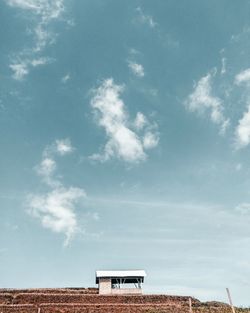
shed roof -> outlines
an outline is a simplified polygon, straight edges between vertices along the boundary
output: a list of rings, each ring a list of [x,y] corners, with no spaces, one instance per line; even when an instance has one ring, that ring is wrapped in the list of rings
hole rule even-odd
[[[96,283],[100,282],[99,281],[99,278],[142,278],[146,277],[146,272],[143,270],[103,270],[97,270],[96,273]]]

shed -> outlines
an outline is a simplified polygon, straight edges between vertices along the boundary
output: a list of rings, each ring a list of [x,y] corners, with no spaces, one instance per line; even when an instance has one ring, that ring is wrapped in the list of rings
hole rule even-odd
[[[146,276],[146,272],[143,270],[97,270],[96,273],[96,282],[99,286],[99,294],[142,294],[142,283],[144,283],[144,279]]]

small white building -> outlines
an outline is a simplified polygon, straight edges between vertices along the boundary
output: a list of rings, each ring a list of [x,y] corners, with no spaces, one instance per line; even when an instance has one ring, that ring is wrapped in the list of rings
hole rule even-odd
[[[99,286],[99,294],[113,295],[116,294],[142,294],[142,284],[146,275],[145,270],[133,270],[107,271],[98,270],[96,273],[96,282]]]

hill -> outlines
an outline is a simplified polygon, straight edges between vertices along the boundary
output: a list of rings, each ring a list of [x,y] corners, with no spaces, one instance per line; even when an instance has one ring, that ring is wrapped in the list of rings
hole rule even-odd
[[[153,295],[99,295],[97,288],[61,288],[57,289],[0,289],[0,313],[182,313],[189,312],[189,297],[185,296]],[[231,313],[231,308],[226,304],[218,302],[209,302],[203,303],[192,297],[192,309],[193,313]],[[236,308],[236,313],[245,312],[250,312],[248,309],[244,309]]]

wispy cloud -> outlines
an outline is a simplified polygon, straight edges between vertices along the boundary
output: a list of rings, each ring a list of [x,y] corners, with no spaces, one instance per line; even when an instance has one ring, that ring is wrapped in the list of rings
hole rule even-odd
[[[227,69],[225,68],[227,67],[226,64],[227,60],[224,56],[221,61],[222,62],[221,71],[221,75],[227,74],[226,73]]]
[[[76,207],[86,196],[85,190],[74,187],[65,187],[56,175],[57,164],[55,160],[55,156],[63,156],[72,153],[74,150],[69,139],[60,139],[62,140],[57,140],[52,144],[46,147],[43,153],[43,157],[41,163],[36,168],[37,173],[41,178],[44,183],[51,189],[46,194],[30,194],[27,199],[28,201],[28,213],[41,221],[42,226],[51,230],[57,233],[63,233],[66,237],[64,244],[68,245],[70,241],[76,233],[80,231],[77,220],[77,217],[75,211]]]
[[[8,4],[13,7],[21,8],[22,9],[27,10],[41,17],[43,23],[59,17],[62,12],[64,9],[63,0],[6,0],[7,4]]]
[[[215,96],[214,95],[212,89],[213,78],[217,72],[213,71],[208,73],[207,75],[203,77],[194,85],[194,89],[185,102],[185,106],[191,111],[203,114],[208,111],[210,113],[210,117],[211,121],[220,126],[220,131],[223,135],[230,123],[230,120],[224,116],[224,111],[223,100]],[[241,118],[238,120],[237,125],[234,131],[234,148],[238,149],[242,149],[250,144],[250,106],[249,102],[250,80],[250,68],[240,71],[233,79],[233,84],[228,87],[233,92],[242,85],[245,89],[243,95],[243,99],[246,98],[247,100],[247,107]],[[226,70],[222,68],[221,74],[225,74]],[[219,84],[223,84],[224,80]]]
[[[237,126],[235,130],[235,145],[237,149],[239,149],[247,146],[250,142],[250,105],[249,105],[246,112],[243,115],[243,116],[239,121]]]
[[[235,76],[234,83],[238,86],[239,86],[243,85],[246,89],[246,94],[248,99],[247,101],[248,103],[246,111],[244,112],[242,117],[238,122],[238,124],[235,130],[235,145],[236,149],[240,149],[245,147],[249,145],[250,141],[250,110],[249,97],[250,77],[250,68],[241,71]]]
[[[56,168],[56,163],[53,158],[49,157],[44,157],[40,164],[36,167],[37,173],[43,180],[46,184],[53,187],[53,186],[57,186],[61,184],[55,179],[54,180],[54,175]]]
[[[57,153],[61,154],[59,155],[64,155],[72,153],[74,149],[72,145],[70,140],[67,137],[66,139],[56,140],[55,144]]]
[[[159,137],[157,130],[156,132],[157,124],[150,124],[141,113],[136,117],[135,121],[131,121],[127,112],[123,101],[120,96],[124,89],[124,86],[116,85],[112,79],[106,79],[101,85],[101,86],[93,91],[93,96],[91,100],[91,105],[94,110],[98,124],[105,129],[108,140],[104,148],[103,153],[99,154],[93,154],[90,159],[97,160],[104,162],[111,158],[116,157],[130,163],[136,163],[145,160],[147,156],[145,150],[155,147],[158,143]],[[155,145],[148,145],[148,140],[146,139],[149,135],[150,134],[152,142],[154,139]],[[138,128],[142,129],[144,125],[147,126],[142,134],[138,132]],[[145,120],[143,123],[142,119]]]
[[[149,131],[147,131],[144,136],[143,139],[143,145],[145,149],[150,149],[155,148],[158,144],[159,140],[158,136],[157,136],[153,133]]]
[[[56,155],[63,155],[72,153],[74,151],[74,147],[73,147],[69,138],[65,138],[63,139],[58,139],[54,141],[51,145],[49,145],[44,149],[43,156],[50,157]]]
[[[17,80],[22,80],[29,72],[28,67],[26,63],[27,62],[21,61],[23,62],[10,64],[10,67],[13,72],[13,73],[12,77]]]
[[[134,124],[136,129],[139,130],[143,129],[148,122],[145,116],[140,112],[138,112],[135,119]]]
[[[211,121],[216,124],[220,125],[220,133],[223,134],[229,125],[229,119],[226,119],[223,112],[224,111],[223,102],[221,99],[213,95],[212,90],[212,80],[214,73],[209,73],[200,79],[194,86],[194,91],[190,94],[185,102],[185,105],[190,111],[195,112],[202,114],[206,111],[209,111]]]
[[[39,219],[44,227],[58,233],[62,233],[66,235],[65,245],[68,245],[70,241],[78,230],[77,217],[75,213],[75,205],[79,203],[80,200],[84,199],[86,195],[84,190],[82,189],[71,187],[69,188],[59,187],[54,189],[50,192],[44,195],[30,195],[28,199],[29,201],[29,208],[28,212],[33,216]]]
[[[140,23],[148,25],[151,28],[155,28],[157,24],[154,20],[152,16],[144,13],[144,12],[141,7],[137,7],[136,9],[137,15],[137,19]]]
[[[133,23],[136,25],[143,27],[143,29],[147,30],[147,29],[152,31],[156,36],[155,38],[157,38],[159,42],[162,46],[167,47],[173,48],[175,49],[180,47],[180,42],[169,33],[165,31],[167,30],[160,27],[162,26],[157,22],[156,21],[152,15],[145,12],[143,7],[138,6],[135,10],[135,14],[133,19]],[[133,51],[136,53],[136,50]]]
[[[239,85],[243,83],[250,83],[250,68],[247,69],[242,71],[236,75],[235,80],[235,84]]]
[[[41,58],[27,59],[20,59],[20,57],[17,58],[19,59],[14,60],[13,58],[12,62],[14,63],[10,64],[10,67],[13,72],[13,73],[12,77],[17,80],[21,81],[22,80],[29,74],[30,68],[33,68],[47,64],[51,62],[51,59],[42,57]]]
[[[49,28],[50,23],[60,18],[65,9],[64,4],[64,0],[4,0],[11,7],[21,10],[26,13],[28,13],[24,16],[30,19],[31,25],[29,31],[33,35],[34,41],[33,46],[27,47],[23,50],[11,56],[11,62],[10,67],[13,72],[13,78],[20,81],[27,75],[31,69],[39,65],[39,66],[47,64],[47,58],[42,58],[40,55],[47,45],[55,42],[56,34],[50,31]]]
[[[61,81],[63,82],[61,83],[65,83],[64,84],[68,82],[71,78],[70,74],[69,73],[67,74],[66,75],[62,77]]]
[[[144,77],[144,75],[145,75],[143,66],[141,64],[134,62],[130,61],[129,60],[128,65],[133,74],[138,77]]]
[[[69,139],[67,138],[65,139],[55,140],[55,142],[44,149],[42,161],[41,162],[36,168],[37,173],[48,186],[54,187],[61,186],[61,184],[59,180],[55,177],[55,173],[57,166],[55,159],[55,156],[60,155],[58,156],[63,156],[71,153],[75,150],[74,149]]]

